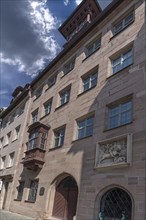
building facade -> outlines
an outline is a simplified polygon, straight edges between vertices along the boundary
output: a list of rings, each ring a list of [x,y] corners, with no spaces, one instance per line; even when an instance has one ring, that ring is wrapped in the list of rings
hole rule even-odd
[[[88,220],[146,220],[146,108],[146,70],[145,43],[146,39],[145,30],[145,0],[126,0],[122,1],[118,0],[113,1],[103,12],[95,0],[84,0],[59,29],[67,41],[63,50],[36,79],[31,82],[28,114],[23,125],[25,127],[19,150],[19,156],[17,160],[17,169],[13,183],[11,194],[9,210],[41,219]]]

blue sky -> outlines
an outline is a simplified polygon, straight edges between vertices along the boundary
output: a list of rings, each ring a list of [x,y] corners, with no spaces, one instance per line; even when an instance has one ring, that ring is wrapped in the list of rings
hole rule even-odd
[[[1,20],[1,29],[0,52],[1,56],[0,77],[0,107],[7,107],[11,100],[11,95],[13,91],[17,86],[21,85],[23,86],[31,81],[62,49],[62,46],[65,42],[63,36],[59,33],[58,28],[72,12],[82,0],[10,0],[1,0],[0,6]],[[98,0],[98,1],[103,10],[112,0]]]

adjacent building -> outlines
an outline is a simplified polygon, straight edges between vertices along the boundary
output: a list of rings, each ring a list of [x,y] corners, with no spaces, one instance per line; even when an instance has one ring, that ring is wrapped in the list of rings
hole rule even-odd
[[[146,39],[145,30],[145,0],[115,0],[106,8],[102,11],[96,0],[83,0],[82,2],[59,29],[67,41],[62,51],[30,85],[28,90],[29,98],[26,103],[29,107],[25,108],[23,121],[17,122],[16,126],[8,126],[6,131],[2,130],[3,137],[8,135],[16,127],[23,126],[23,134],[19,140],[19,144],[14,146],[10,143],[11,151],[5,150],[4,146],[1,147],[2,159],[12,153],[13,149],[17,149],[17,159],[14,178],[10,172],[12,183],[9,200],[4,195],[2,199],[2,208],[43,220],[120,220],[146,220],[146,214],[146,96],[146,70],[145,43]],[[13,102],[2,114],[3,119],[8,114],[13,115]],[[3,165],[1,179],[5,181],[5,170]],[[2,191],[3,195],[6,188],[3,182]],[[20,97],[21,103],[24,99]]]

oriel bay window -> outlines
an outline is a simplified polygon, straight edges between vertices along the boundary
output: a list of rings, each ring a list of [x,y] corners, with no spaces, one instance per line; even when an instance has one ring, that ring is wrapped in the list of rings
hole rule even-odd
[[[37,122],[33,124],[29,127],[28,133],[29,131],[29,139],[27,145],[27,149],[25,153],[25,158],[24,158],[22,163],[29,169],[31,169],[36,170],[38,167],[41,168],[45,161],[44,160],[45,156],[46,148],[47,135],[49,128],[48,126],[39,122]]]

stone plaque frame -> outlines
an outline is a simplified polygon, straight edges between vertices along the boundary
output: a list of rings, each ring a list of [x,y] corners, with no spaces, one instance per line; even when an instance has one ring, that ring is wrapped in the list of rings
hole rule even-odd
[[[130,166],[132,161],[132,134],[130,133],[122,135],[112,138],[108,139],[98,142],[96,148],[95,167],[96,169],[113,168],[119,168],[121,167]]]

